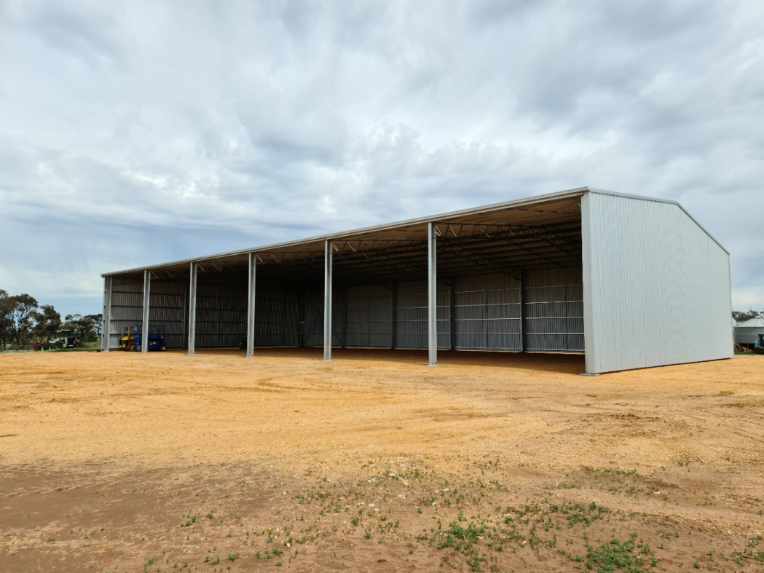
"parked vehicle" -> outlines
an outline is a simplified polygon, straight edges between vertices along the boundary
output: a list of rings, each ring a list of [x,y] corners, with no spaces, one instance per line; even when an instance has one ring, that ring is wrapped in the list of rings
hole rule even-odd
[[[148,351],[162,351],[166,350],[166,344],[164,336],[157,334],[149,334],[148,339]],[[134,351],[142,351],[142,334],[137,334],[134,339]]]
[[[125,328],[125,332],[120,338],[120,349],[127,351],[142,351],[142,334],[138,327]],[[149,333],[148,340],[148,351],[162,351],[166,350],[166,342],[164,336],[160,334],[153,334]]]
[[[45,347],[48,349],[70,349],[79,347],[81,343],[80,338],[70,331],[60,331],[57,337],[50,339]]]

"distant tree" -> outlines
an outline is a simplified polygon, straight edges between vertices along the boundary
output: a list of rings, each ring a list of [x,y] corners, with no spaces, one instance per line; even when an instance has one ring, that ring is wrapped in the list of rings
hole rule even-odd
[[[13,329],[12,314],[13,304],[12,299],[5,290],[0,289],[0,350],[5,350],[9,341],[13,339]]]
[[[32,320],[32,313],[37,310],[37,300],[29,294],[24,293],[10,297],[12,308],[10,317],[12,322],[12,332],[17,346],[22,346],[28,342],[31,334]]]
[[[95,340],[100,337],[102,325],[102,314],[83,315],[77,314],[70,314],[62,321],[60,315],[52,305],[38,305],[38,301],[32,296],[26,293],[10,296],[6,290],[0,288],[0,351],[7,349],[9,343],[13,343],[17,346],[23,346],[33,341],[40,343],[46,343],[61,330],[69,331],[83,342]]]
[[[71,314],[65,316],[63,330],[70,330],[83,342],[93,340],[100,336],[101,326],[101,314],[88,315]]]
[[[79,326],[80,314],[68,314],[64,316],[64,321],[62,326],[62,330],[71,331],[76,333]]]
[[[52,305],[43,305],[40,309],[32,312],[31,316],[33,323],[31,330],[31,335],[36,342],[47,345],[51,338],[55,337],[61,326],[61,318],[59,314]]]
[[[761,313],[753,310],[743,311],[745,312],[737,311],[732,311],[732,317],[737,321],[742,322],[761,317],[762,315]]]
[[[101,313],[96,314],[86,315],[84,318],[92,322],[92,329],[91,331],[93,339],[100,339],[102,331],[103,318]]]

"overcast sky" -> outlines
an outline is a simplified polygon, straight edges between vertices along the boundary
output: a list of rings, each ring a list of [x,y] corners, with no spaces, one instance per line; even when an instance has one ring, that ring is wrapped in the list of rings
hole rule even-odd
[[[66,312],[100,312],[103,272],[588,185],[679,200],[733,253],[734,306],[764,308],[764,1],[635,2],[342,2],[107,2],[0,0],[0,289],[28,292]]]

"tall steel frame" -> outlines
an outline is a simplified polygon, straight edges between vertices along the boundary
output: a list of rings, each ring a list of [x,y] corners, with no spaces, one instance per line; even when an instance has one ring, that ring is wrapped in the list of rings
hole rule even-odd
[[[250,252],[248,256],[248,290],[247,313],[246,357],[252,357],[254,353],[255,343],[255,319],[256,297],[256,273],[257,261],[255,253]]]
[[[324,242],[324,360],[332,360],[332,243],[329,239]]]
[[[102,317],[102,331],[101,350],[105,352],[110,352],[110,338],[111,310],[112,288],[113,277],[109,276],[104,276],[104,301]]]
[[[324,360],[331,360],[332,356],[332,266],[333,268],[332,244],[332,240],[326,240],[324,244],[324,319],[323,342],[323,352]]]
[[[151,273],[148,269],[144,270],[143,291],[143,301],[142,324],[141,353],[148,352],[148,347],[150,311],[151,274]]]
[[[197,286],[197,278],[198,272],[197,263],[191,262],[189,265],[189,281],[188,314],[188,335],[187,350],[188,354],[195,354],[196,326]]]
[[[437,243],[436,232],[437,234],[437,228],[434,223],[428,221],[427,228],[427,237],[428,297],[428,307],[427,311],[428,321],[428,364],[436,367],[438,358],[437,355],[438,346],[437,323],[437,255],[436,251]]]

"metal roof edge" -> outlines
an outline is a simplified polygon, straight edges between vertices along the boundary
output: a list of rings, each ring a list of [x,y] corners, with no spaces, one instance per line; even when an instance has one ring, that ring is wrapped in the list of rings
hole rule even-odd
[[[713,235],[679,202],[675,200],[631,194],[622,193],[596,188],[588,188],[587,192],[601,195],[614,196],[612,197],[639,200],[667,204],[676,206],[704,233],[720,248],[729,256],[730,254],[729,250]]]
[[[764,318],[754,318],[742,321],[737,320],[733,318],[733,326],[736,328],[759,328],[764,329]]]
[[[463,216],[483,214],[495,211],[514,208],[573,197],[580,196],[590,191],[589,187],[583,186],[560,191],[460,210],[448,212],[385,224],[360,228],[323,235],[313,236],[291,241],[213,254],[205,256],[179,260],[163,263],[103,273],[102,277],[138,272],[146,270],[158,270],[166,267],[207,261],[253,253],[259,253],[304,244],[314,243],[322,241],[346,238],[353,236],[394,229],[431,222],[438,222]]]

